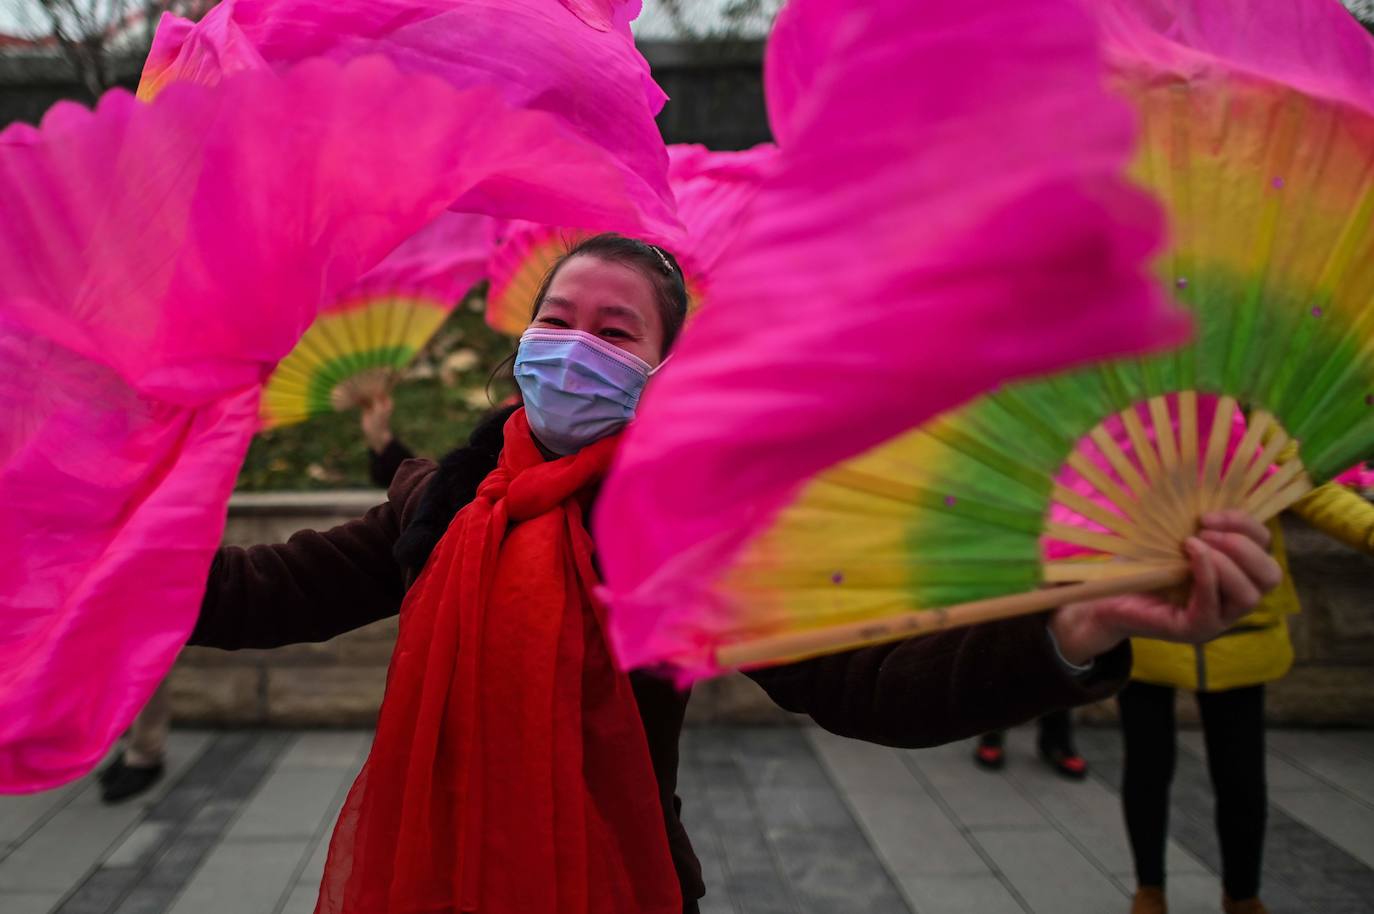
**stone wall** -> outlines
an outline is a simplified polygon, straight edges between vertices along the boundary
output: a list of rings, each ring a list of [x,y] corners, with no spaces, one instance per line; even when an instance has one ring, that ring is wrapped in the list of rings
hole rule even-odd
[[[316,726],[369,726],[375,719],[396,629],[392,618],[320,645],[299,645],[275,650],[228,652],[188,647],[172,675],[176,713],[182,721],[222,725]],[[1269,714],[1277,722],[1304,725],[1367,725],[1374,720],[1374,559],[1359,555],[1294,520],[1287,525],[1290,559],[1305,610],[1291,623],[1298,661],[1293,673],[1270,689]],[[358,516],[383,498],[379,491],[242,495],[232,501],[225,542],[241,545],[281,541],[300,528],[325,528]],[[753,683],[739,676],[698,684],[690,707],[689,721],[697,723],[787,723],[795,718],[775,708]],[[1115,716],[1111,702],[1083,711],[1085,720],[1103,722]],[[1180,695],[1181,719],[1194,720],[1193,703]]]

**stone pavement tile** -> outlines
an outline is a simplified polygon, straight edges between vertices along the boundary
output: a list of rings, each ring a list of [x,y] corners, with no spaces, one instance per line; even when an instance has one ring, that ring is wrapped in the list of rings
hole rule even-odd
[[[1033,727],[1022,727],[1008,734],[1007,744],[1008,764],[1005,774],[1079,849],[1125,886],[1134,887],[1133,863],[1119,796],[1096,778],[1091,777],[1083,781],[1070,781],[1052,771],[1035,753],[1035,732]],[[1166,849],[1169,872],[1204,874],[1212,871],[1175,842],[1171,841]],[[1094,770],[1089,759],[1089,771]]]
[[[167,775],[145,795],[115,806],[105,806],[99,799],[98,788],[89,776],[73,797],[58,811],[50,817],[0,863],[0,891],[65,891],[76,885],[144,814],[147,809],[157,803],[196,758],[209,739],[208,734],[196,732],[172,733],[168,748]]]
[[[744,728],[739,733],[739,738],[730,741],[732,753],[747,784],[752,788],[811,788],[823,790],[831,789],[831,784],[810,749],[801,730],[792,726],[771,728]]]
[[[894,878],[903,885],[923,875],[988,875],[988,865],[903,762],[900,751],[839,737],[817,730],[808,731],[808,737],[874,849]]]
[[[183,780],[175,785],[160,799],[152,805],[148,811],[146,820],[163,823],[173,827],[193,818],[210,800],[214,793],[213,787],[189,783]]]
[[[371,731],[307,731],[299,734],[278,763],[278,768],[344,768],[356,771],[370,746],[373,735]]]
[[[313,838],[330,812],[340,789],[352,781],[351,769],[346,767],[278,767],[269,774],[229,829],[225,840],[235,841],[261,837],[274,838]]]
[[[684,764],[693,768],[699,785],[693,801],[705,805],[716,828],[724,872],[722,887],[740,914],[802,914],[796,904],[762,828],[747,784],[738,762],[734,760],[733,745],[739,741],[739,733],[733,733],[727,738],[718,730],[690,731],[683,743]]]
[[[1360,749],[1361,744],[1350,739],[1351,734],[1320,732],[1280,731],[1267,735],[1271,752],[1374,808],[1374,758]]]
[[[800,909],[808,914],[862,910],[874,914],[907,914],[907,907],[849,812],[801,730],[781,729],[755,731],[736,746],[734,757],[745,784],[750,786],[757,819]]]
[[[58,812],[83,791],[95,780],[93,774],[55,789],[38,793],[12,796],[0,796],[0,845],[17,845],[47,819]],[[209,734],[197,731],[178,731],[168,739],[169,767],[168,774],[154,791],[154,796],[161,796],[189,761],[194,759],[209,740]],[[5,857],[4,851],[0,849],[0,861]],[[94,770],[98,770],[106,763],[102,761]],[[112,748],[109,757],[118,750]]]
[[[221,836],[238,815],[242,807],[240,801],[213,797],[208,799],[193,813],[180,832],[179,837],[198,836],[202,835]]]
[[[81,780],[53,790],[30,794],[0,796],[0,859],[4,858],[6,846],[16,845],[33,829],[47,817],[57,811],[85,787],[85,781]]]
[[[130,867],[145,864],[159,850],[170,829],[167,822],[145,821],[135,826],[103,861],[102,867]]]
[[[1286,812],[1350,854],[1367,866],[1374,867],[1374,810],[1334,790],[1270,791],[1270,803]],[[1374,898],[1370,905],[1374,909]]]
[[[1026,914],[1024,909],[1000,878],[989,873],[982,875],[922,875],[903,881],[904,888],[914,911],[918,914]]]
[[[332,827],[323,833],[310,848],[310,856],[298,877],[298,883],[302,886],[309,887],[312,891],[317,890],[324,874],[332,831]]]
[[[1312,753],[1354,758],[1361,757],[1370,762],[1374,762],[1374,729],[1348,730],[1271,729],[1267,734],[1270,745],[1277,750],[1293,755],[1302,755]]]
[[[273,731],[250,731],[250,745],[237,762],[215,786],[215,798],[230,801],[243,801],[255,793],[265,775],[274,768],[293,737],[289,733]]]
[[[318,886],[310,886],[298,883],[292,890],[279,914],[313,914],[316,905],[318,894]]]
[[[163,854],[157,858],[151,869],[140,882],[140,888],[145,887],[154,890],[164,890],[174,894],[181,889],[219,841],[219,834],[204,834],[194,835],[182,833],[169,842]]]
[[[323,876],[330,842],[339,813],[357,774],[357,765],[347,770],[346,776],[342,780],[340,788],[330,803],[316,833],[308,862],[298,877],[298,884],[313,893],[317,891]]]
[[[960,743],[938,748],[908,751],[905,755],[929,790],[938,795],[958,822],[965,828],[1045,825],[1046,819],[1003,774],[977,768],[972,759],[972,743]]]
[[[214,848],[188,883],[170,910],[170,914],[271,914],[293,886],[294,877],[308,850],[309,842],[302,840],[269,841],[260,840],[248,842],[222,842]]]
[[[769,837],[776,849],[781,868],[789,881],[800,909],[808,914],[910,914],[910,910],[881,864],[852,822],[845,828],[807,828],[770,831]]]
[[[1128,909],[1129,903],[1126,894],[1052,827],[981,829],[974,830],[974,837],[1018,894],[1026,901],[1032,911],[1059,914],[1107,914]]]
[[[759,817],[767,835],[783,831],[814,829],[845,829],[854,827],[854,819],[834,788],[769,787],[754,789],[753,794]]]
[[[165,914],[174,901],[179,889],[140,883],[129,893],[115,910],[114,914]]]
[[[1167,897],[1170,914],[1218,914],[1222,889],[1218,878],[1215,874],[1193,873],[1177,873],[1170,871],[1168,876]],[[1134,891],[1135,884],[1133,877],[1125,884],[1129,890]],[[1125,905],[1119,910],[1124,914],[1129,906]]]
[[[722,847],[717,825],[696,767],[689,762],[682,765],[679,772],[679,795],[682,801],[681,818],[702,867],[702,877],[706,886],[707,896],[715,907],[732,911],[733,907],[727,886]]]
[[[1270,789],[1314,789],[1323,785],[1321,781],[1310,773],[1301,769],[1271,750],[1267,753],[1266,766],[1266,778]],[[1178,744],[1181,750],[1188,752],[1205,763],[1205,741],[1200,729],[1185,729],[1178,732]]]
[[[860,791],[898,796],[920,786],[903,760],[900,750],[835,735],[817,727],[808,727],[805,731],[808,742],[829,773],[831,780],[837,783],[842,780],[844,793]]]
[[[31,892],[15,893],[0,891],[0,910],[6,914],[50,914],[64,895],[59,892],[35,893]]]
[[[134,887],[140,874],[136,867],[101,868],[85,880],[62,903],[54,914],[108,914]]]
[[[724,866],[724,888],[742,914],[774,914],[780,912],[800,914],[759,824],[753,815],[748,797],[731,784],[720,787],[712,786],[706,792],[719,824],[720,844]],[[735,813],[725,814],[724,809],[734,809]]]
[[[735,914],[735,908],[732,904],[725,900],[708,894],[708,896],[700,900],[699,905],[700,914]],[[308,911],[301,914],[311,914]]]

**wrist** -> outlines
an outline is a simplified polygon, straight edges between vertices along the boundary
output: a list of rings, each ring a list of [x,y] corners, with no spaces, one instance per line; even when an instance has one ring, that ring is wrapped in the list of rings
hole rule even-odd
[[[1053,613],[1048,624],[1049,629],[1062,658],[1069,664],[1080,666],[1091,664],[1097,657],[1110,651],[1125,639],[1125,634],[1114,630],[1103,622],[1094,603],[1086,602],[1066,605]]]

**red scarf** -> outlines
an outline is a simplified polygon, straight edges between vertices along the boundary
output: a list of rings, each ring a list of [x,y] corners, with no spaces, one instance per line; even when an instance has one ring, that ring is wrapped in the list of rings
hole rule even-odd
[[[682,904],[646,739],[628,679],[612,662],[594,597],[593,545],[582,518],[591,490],[607,471],[617,442],[606,438],[569,457],[547,461],[537,449],[522,409],[508,419],[499,465],[480,486],[474,501],[458,513],[406,598],[374,744],[335,827],[316,914],[681,914]]]

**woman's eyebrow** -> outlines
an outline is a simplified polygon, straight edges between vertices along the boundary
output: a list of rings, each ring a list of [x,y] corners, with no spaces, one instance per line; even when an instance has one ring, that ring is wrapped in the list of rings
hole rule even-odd
[[[574,303],[565,298],[557,296],[546,296],[539,307],[541,311],[546,307],[552,306],[563,307],[572,307]]]
[[[621,305],[603,305],[598,309],[601,318],[616,317],[626,320],[641,329],[646,326],[646,322],[642,314],[636,309]]]

